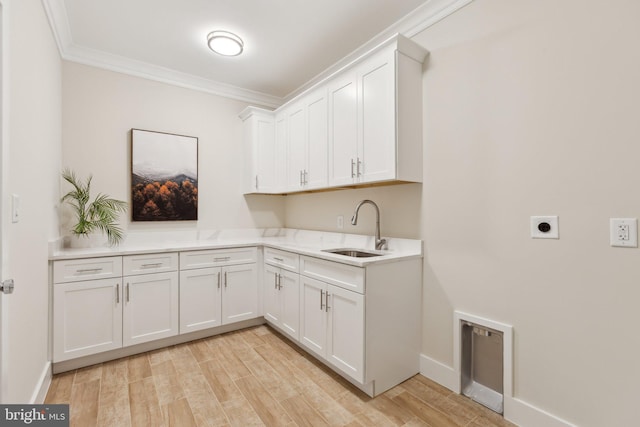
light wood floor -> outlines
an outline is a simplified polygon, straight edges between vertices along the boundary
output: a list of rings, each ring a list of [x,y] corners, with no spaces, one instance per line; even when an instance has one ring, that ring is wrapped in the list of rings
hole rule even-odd
[[[471,401],[421,376],[417,375],[374,399],[370,398],[295,346],[267,326],[260,326],[113,361],[61,374],[54,375],[45,403],[70,403],[71,426],[157,427],[162,426],[340,426],[448,426],[493,427],[514,426],[498,415]]]

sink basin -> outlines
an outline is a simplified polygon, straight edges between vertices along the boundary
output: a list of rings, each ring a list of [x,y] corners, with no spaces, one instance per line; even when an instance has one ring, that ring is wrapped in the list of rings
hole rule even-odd
[[[326,249],[322,251],[326,252],[346,256],[359,258],[368,257],[373,257],[385,255],[383,253],[373,252],[358,249],[342,248],[337,249]]]

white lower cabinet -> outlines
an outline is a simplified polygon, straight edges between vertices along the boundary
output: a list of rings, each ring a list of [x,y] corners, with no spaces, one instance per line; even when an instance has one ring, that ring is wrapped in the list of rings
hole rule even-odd
[[[189,270],[180,272],[180,333],[191,332],[221,325],[221,268],[203,268],[201,269]]]
[[[180,290],[180,334],[255,318],[259,316],[257,254],[256,248],[187,252],[181,253]]]
[[[301,276],[301,290],[300,305],[302,309],[300,340],[302,345],[317,355],[325,359],[331,364],[345,374],[359,382],[364,382],[364,295],[341,288],[309,277]]]
[[[56,284],[53,290],[53,361],[62,361],[105,351],[116,349],[122,347],[122,285],[121,278],[112,278]]]
[[[300,344],[370,396],[376,396],[419,372],[421,304],[421,277],[422,261],[418,259],[399,260],[395,262],[369,264],[364,268],[301,255],[299,264],[300,278]]]
[[[299,261],[299,254],[266,247],[264,251],[263,300],[263,310],[265,319],[274,326],[294,340],[298,341],[300,337],[299,331],[300,319],[300,312]]]
[[[178,326],[179,316],[178,298],[179,286],[177,272],[147,274],[132,276],[127,276],[123,278],[125,284],[124,293],[123,326],[123,345],[128,346],[177,335],[179,330]]]
[[[264,263],[258,263],[258,250],[255,246],[224,249],[160,253],[54,261],[52,274],[53,318],[53,363],[68,362],[79,365],[95,363],[95,357],[109,359],[109,354],[71,361],[75,359],[174,336],[258,318],[264,314],[265,320],[306,349],[370,396],[378,395],[419,372],[421,309],[422,259],[417,257],[370,264],[360,267],[268,247],[264,247]],[[263,273],[259,281],[259,268]]]
[[[299,274],[269,265],[265,265],[264,269],[263,284],[263,293],[264,315],[265,319],[276,326],[282,331],[295,340],[299,340]]]
[[[53,362],[59,362],[153,341],[181,334],[259,317],[257,250],[254,246],[219,250],[175,252],[53,261]],[[179,272],[179,261],[185,270]]]
[[[223,293],[222,302],[222,324],[228,324],[258,317],[258,291],[257,268],[256,264],[246,264],[242,265],[229,266],[222,269],[222,278],[224,285],[222,289]]]

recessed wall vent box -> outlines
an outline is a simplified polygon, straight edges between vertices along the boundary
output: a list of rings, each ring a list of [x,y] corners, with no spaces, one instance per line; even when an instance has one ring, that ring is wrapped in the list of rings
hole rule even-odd
[[[462,394],[498,413],[503,414],[504,393],[503,388],[503,369],[504,365],[503,356],[503,332],[465,321],[461,321],[461,384]]]

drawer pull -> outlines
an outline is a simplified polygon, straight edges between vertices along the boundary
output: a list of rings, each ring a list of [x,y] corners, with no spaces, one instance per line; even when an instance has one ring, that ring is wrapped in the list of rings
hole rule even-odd
[[[279,262],[284,262],[284,259],[276,257],[273,257],[273,259]]]
[[[145,264],[143,264],[142,263],[141,268],[152,268],[159,267],[163,264],[161,263],[149,263]]]
[[[89,273],[96,273],[102,270],[102,268],[90,268],[86,269],[79,269],[75,271],[78,273],[82,273],[80,274]]]
[[[215,257],[214,260],[215,262],[224,261],[228,261],[232,258],[229,256],[225,256],[227,257]]]

